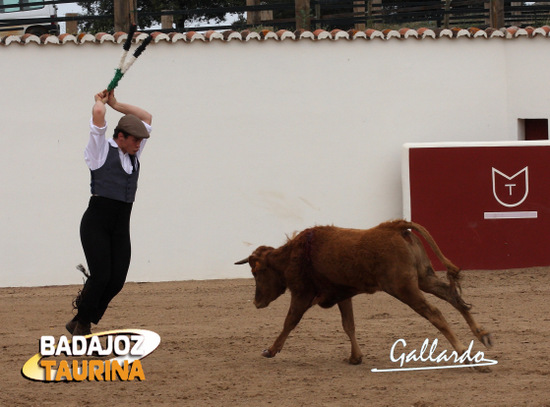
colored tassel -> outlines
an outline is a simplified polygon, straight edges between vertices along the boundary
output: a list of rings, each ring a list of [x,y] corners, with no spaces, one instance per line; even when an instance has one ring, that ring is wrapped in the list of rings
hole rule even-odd
[[[116,88],[117,87],[119,82],[122,78],[124,74],[121,70],[117,68],[115,72],[115,74],[113,78],[109,84],[107,88],[108,91],[110,91]]]
[[[123,46],[123,52],[114,76],[107,88],[108,91],[111,91],[117,87],[119,82],[128,70],[145,49],[152,39],[149,35],[136,50],[132,56],[127,57],[131,44],[133,36],[137,29],[136,25],[131,25],[129,34]]]
[[[150,42],[151,42],[152,38],[151,36],[148,36],[143,42],[136,50],[133,55],[128,58],[126,62],[121,69],[123,73],[126,73],[131,66],[132,66],[135,61],[141,54],[145,49]]]

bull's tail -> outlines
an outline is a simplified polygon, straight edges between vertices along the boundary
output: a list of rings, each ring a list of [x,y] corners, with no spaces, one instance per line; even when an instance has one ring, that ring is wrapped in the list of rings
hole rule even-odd
[[[471,305],[465,303],[461,296],[461,291],[460,278],[461,280],[460,268],[450,261],[442,252],[430,233],[422,226],[413,222],[409,222],[402,220],[404,221],[398,221],[398,226],[404,229],[410,229],[418,232],[429,245],[437,257],[446,268],[447,270],[447,278],[450,284],[451,292],[457,301],[465,308],[471,308]]]

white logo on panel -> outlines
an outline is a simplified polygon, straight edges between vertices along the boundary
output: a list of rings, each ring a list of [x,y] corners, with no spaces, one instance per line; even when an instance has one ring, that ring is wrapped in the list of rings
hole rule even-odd
[[[528,174],[528,167],[524,168],[511,177],[493,167],[492,170],[493,194],[496,200],[502,205],[509,208],[518,206],[525,201],[529,193]],[[497,180],[497,174],[501,176]]]
[[[493,194],[498,203],[507,208],[513,208],[522,204],[526,199],[529,193],[528,167],[527,166],[512,176],[507,175],[493,167],[492,168],[492,182]],[[538,211],[533,211],[522,211],[485,212],[484,213],[484,219],[534,219],[538,218]]]

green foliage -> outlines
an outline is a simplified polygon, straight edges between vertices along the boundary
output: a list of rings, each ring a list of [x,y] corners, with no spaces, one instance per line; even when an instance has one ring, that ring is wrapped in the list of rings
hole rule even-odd
[[[159,24],[161,18],[160,13],[164,10],[174,10],[174,22],[176,26],[176,30],[182,30],[186,21],[192,20],[195,22],[213,20],[218,23],[224,21],[225,12],[222,11],[218,12],[207,11],[206,9],[210,9],[235,6],[246,6],[246,0],[138,0],[138,22],[139,28],[145,28],[155,24]],[[89,3],[79,3],[77,4],[85,10],[85,16],[112,16],[114,4],[113,0],[99,0]],[[113,32],[114,28],[113,17],[109,18],[91,19],[80,24],[79,27],[81,31],[93,33],[102,32]],[[199,11],[189,11],[199,9]]]

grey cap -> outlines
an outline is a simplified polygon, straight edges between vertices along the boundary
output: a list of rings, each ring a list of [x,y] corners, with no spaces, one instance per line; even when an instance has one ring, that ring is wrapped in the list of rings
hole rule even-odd
[[[146,139],[150,137],[149,133],[146,128],[142,121],[136,116],[132,114],[127,114],[120,119],[117,126],[116,130],[121,131],[138,139]]]

